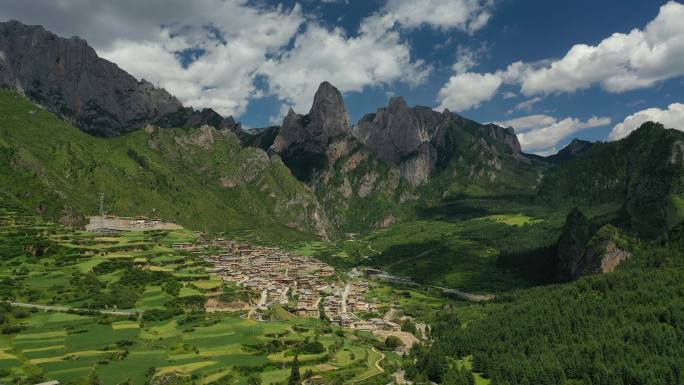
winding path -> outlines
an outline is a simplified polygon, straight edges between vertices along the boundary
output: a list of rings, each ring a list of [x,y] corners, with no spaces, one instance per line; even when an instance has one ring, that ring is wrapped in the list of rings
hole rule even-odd
[[[123,310],[92,309],[87,309],[71,307],[60,305],[47,305],[33,304],[9,301],[5,301],[13,306],[27,308],[33,308],[52,311],[63,312],[73,311],[82,312],[94,312],[102,314],[119,315],[123,316],[138,315],[141,313],[133,310],[129,311]]]
[[[374,363],[375,367],[379,370],[375,373],[361,378],[352,382],[353,383],[357,383],[361,382],[385,372],[384,368],[380,367],[380,362],[386,358],[386,356],[383,352],[379,351],[374,347],[370,348],[374,353],[380,354],[380,358]]]

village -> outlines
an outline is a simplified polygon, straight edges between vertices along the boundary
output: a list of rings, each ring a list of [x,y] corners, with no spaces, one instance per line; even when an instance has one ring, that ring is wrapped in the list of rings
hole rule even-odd
[[[346,275],[346,282],[343,281],[334,268],[314,258],[294,255],[275,247],[264,247],[244,244],[221,237],[211,240],[200,237],[196,243],[179,243],[173,245],[176,249],[190,252],[200,257],[212,266],[207,270],[225,280],[247,289],[258,298],[252,305],[247,317],[260,320],[264,311],[274,304],[283,305],[299,317],[312,318],[323,318],[340,327],[369,332],[400,332],[401,326],[388,317],[380,318],[362,319],[354,313],[374,313],[379,310],[377,305],[368,302],[364,295],[369,289],[369,283],[358,274]]]

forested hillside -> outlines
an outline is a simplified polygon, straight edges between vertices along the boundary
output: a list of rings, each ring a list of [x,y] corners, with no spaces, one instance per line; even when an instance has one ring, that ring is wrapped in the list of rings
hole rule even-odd
[[[618,384],[681,384],[684,379],[684,282],[680,279],[684,273],[684,255],[682,247],[683,226],[679,226],[658,242],[632,242],[635,254],[617,273],[585,277],[573,283],[548,286],[514,292],[501,296],[497,304],[464,307],[440,316],[433,332],[434,343],[430,348],[419,349],[414,352],[419,364],[412,376],[425,376],[433,381],[447,381],[448,360],[437,358],[444,355],[455,358],[472,357],[473,371],[491,379],[493,384],[575,384],[579,385]]]
[[[622,204],[621,223],[624,227],[643,236],[653,238],[665,232],[684,218],[684,203],[680,195],[684,192],[684,174],[682,167],[684,160],[684,133],[673,129],[666,129],[660,124],[650,122],[643,125],[624,139],[618,141],[595,144],[580,156],[559,166],[548,173],[539,191],[540,198],[551,204],[562,202],[593,204],[608,202],[618,202]]]

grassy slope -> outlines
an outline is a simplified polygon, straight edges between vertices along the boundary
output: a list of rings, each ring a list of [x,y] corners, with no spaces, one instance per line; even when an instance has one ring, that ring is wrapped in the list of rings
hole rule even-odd
[[[166,220],[176,222],[197,230],[224,231],[253,230],[259,237],[274,239],[307,239],[313,231],[311,218],[316,209],[315,199],[305,187],[294,179],[287,168],[278,160],[270,161],[256,149],[241,149],[238,139],[231,134],[214,131],[163,129],[148,133],[141,131],[113,139],[91,137],[13,93],[0,90],[0,179],[6,199],[31,209],[39,209],[52,218],[60,218],[72,211],[85,215],[98,213],[98,192],[106,192],[105,202],[108,212],[120,215],[149,215],[153,212]],[[237,187],[229,188],[221,187],[221,178],[238,183]],[[214,142],[206,149],[203,140]]]

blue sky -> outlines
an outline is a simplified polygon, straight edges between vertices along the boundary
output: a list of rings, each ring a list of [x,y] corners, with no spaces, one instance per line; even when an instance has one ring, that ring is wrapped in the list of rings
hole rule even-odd
[[[307,113],[317,84],[326,79],[342,90],[352,121],[387,104],[390,95],[403,95],[410,105],[424,105],[439,109],[446,108],[481,122],[494,122],[515,127],[525,151],[551,154],[575,137],[592,140],[619,139],[645,120],[658,120],[669,126],[684,130],[684,7],[680,2],[623,0],[619,1],[465,0],[304,0],[296,1],[200,0],[190,3],[179,0],[123,0],[113,3],[102,0],[66,0],[47,5],[39,0],[14,1],[0,0],[0,15],[29,23],[41,24],[63,36],[79,35],[89,41],[100,54],[138,77],[143,77],[170,90],[188,105],[213,108],[225,115],[235,115],[247,128],[278,124],[288,107]]]

